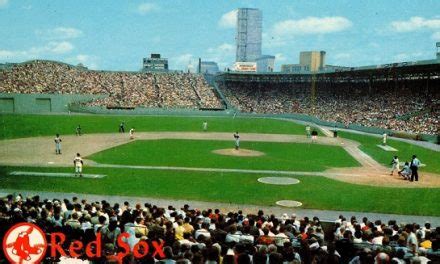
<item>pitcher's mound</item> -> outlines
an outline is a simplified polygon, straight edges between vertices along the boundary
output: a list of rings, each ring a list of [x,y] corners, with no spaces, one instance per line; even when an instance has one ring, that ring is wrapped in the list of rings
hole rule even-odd
[[[266,155],[262,152],[253,150],[245,149],[241,149],[237,150],[233,149],[218,149],[220,150],[216,150],[212,151],[213,153],[223,155],[234,156],[236,156],[253,157]]]

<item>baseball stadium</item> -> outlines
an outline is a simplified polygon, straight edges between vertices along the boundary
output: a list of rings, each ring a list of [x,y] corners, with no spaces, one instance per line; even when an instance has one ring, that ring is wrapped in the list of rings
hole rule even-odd
[[[16,256],[20,263],[35,263],[32,256],[40,254],[42,263],[408,263],[440,263],[440,51],[437,59],[400,62],[354,67],[326,67],[322,65],[316,70],[295,72],[247,70],[249,59],[237,59],[236,67],[213,73],[203,70],[199,59],[197,71],[148,70],[146,66],[139,71],[101,70],[50,59],[40,58],[0,64],[0,233],[3,242],[0,263],[14,262]],[[28,232],[27,248],[10,241],[10,228],[20,223],[30,223],[42,231],[48,242],[54,232],[63,232],[65,241],[59,247],[50,245],[41,250]],[[75,241],[82,241],[85,245],[98,239],[103,239],[102,253],[91,258],[85,250],[71,248]],[[132,235],[126,242],[130,247],[126,252],[117,235],[125,233]],[[237,58],[243,48],[237,39]],[[147,245],[139,253],[135,243]]]

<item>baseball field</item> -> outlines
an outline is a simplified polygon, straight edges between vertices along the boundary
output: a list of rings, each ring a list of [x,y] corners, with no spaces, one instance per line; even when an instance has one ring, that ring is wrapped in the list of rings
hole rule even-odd
[[[387,144],[398,151],[387,151],[377,146],[382,140],[377,137],[339,131],[340,138],[328,137],[328,131],[317,128],[319,135],[315,143],[305,135],[305,126],[288,120],[236,117],[119,116],[89,115],[0,115],[0,189],[29,190],[184,199],[188,200],[271,206],[280,200],[293,200],[301,202],[302,208],[440,216],[440,156],[438,151],[400,141],[390,139]],[[420,182],[408,182],[396,174],[390,175],[390,163],[392,156],[398,155],[401,162],[409,160],[415,153],[424,165],[420,170]],[[73,177],[73,157],[80,152],[84,160],[84,175],[100,175],[100,177]],[[289,185],[264,184],[257,180],[262,177],[287,177],[299,180],[299,184]],[[55,155],[54,137],[56,133],[60,134],[62,141],[62,155]],[[234,150],[234,135],[235,131],[240,133],[240,150]],[[125,125],[125,133],[118,133],[118,126],[123,121]],[[130,139],[127,132],[131,128],[135,129],[134,140]],[[75,128],[80,124],[82,136],[76,136]],[[207,131],[202,130],[203,121],[209,122]]]

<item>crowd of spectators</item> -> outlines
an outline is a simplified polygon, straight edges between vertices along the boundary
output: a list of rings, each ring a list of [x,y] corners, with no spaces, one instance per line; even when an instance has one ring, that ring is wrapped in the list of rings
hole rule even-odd
[[[349,263],[353,264],[376,263],[429,263],[438,263],[440,251],[440,227],[434,228],[427,222],[422,226],[415,224],[401,224],[391,220],[387,224],[378,220],[373,222],[365,218],[359,220],[354,217],[347,219],[341,216],[335,222],[325,224],[316,217],[298,219],[295,214],[267,215],[261,210],[253,214],[244,214],[240,211],[224,213],[217,209],[200,210],[191,208],[187,205],[182,208],[162,208],[149,204],[131,204],[127,202],[112,205],[105,201],[93,202],[76,198],[43,200],[38,196],[25,198],[20,195],[10,195],[0,200],[0,234],[2,238],[9,228],[16,223],[25,222],[36,224],[46,233],[63,232],[67,237],[63,246],[67,252],[71,241],[80,240],[84,245],[96,239],[97,232],[101,234],[104,254],[101,258],[94,258],[92,263],[115,263],[115,255],[122,250],[118,247],[117,238],[123,232],[130,234],[126,242],[131,248],[141,240],[151,245],[155,242],[163,245],[164,257],[153,256],[152,250],[144,257],[136,259],[131,255],[125,256],[123,263],[227,263]],[[49,248],[47,261],[58,262],[66,257],[49,258]]]
[[[49,61],[33,61],[17,65],[0,71],[0,93],[45,93],[68,94],[97,94],[109,96],[89,103],[87,105],[96,106],[119,107],[188,108],[196,109],[203,108],[223,108],[222,104],[212,88],[207,83],[201,75],[186,73],[157,73],[93,71],[80,67]]]
[[[384,85],[377,84],[374,91],[369,91],[368,87],[351,84],[339,84],[335,87],[317,87],[313,98],[310,83],[283,84],[270,83],[266,84],[247,82],[229,82],[220,86],[223,93],[229,101],[241,111],[252,113],[295,113],[311,115],[326,121],[343,123],[347,126],[351,124],[388,129],[410,133],[440,134],[440,91],[427,93],[426,89],[420,88],[395,90]],[[415,82],[415,86],[420,85]]]

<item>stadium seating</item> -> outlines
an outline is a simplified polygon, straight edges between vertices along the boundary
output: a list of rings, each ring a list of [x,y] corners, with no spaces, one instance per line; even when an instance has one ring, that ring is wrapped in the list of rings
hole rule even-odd
[[[191,209],[187,204],[182,208],[161,208],[147,203],[130,205],[127,201],[112,205],[105,201],[96,202],[81,200],[75,197],[71,200],[65,199],[41,200],[38,196],[25,198],[20,195],[9,195],[0,200],[0,236],[3,237],[6,231],[13,225],[20,222],[30,222],[37,225],[48,234],[55,232],[62,232],[68,237],[64,245],[67,251],[71,240],[80,240],[85,244],[94,240],[97,232],[102,234],[104,256],[98,259],[94,259],[95,263],[105,263],[120,251],[116,238],[119,233],[126,232],[136,237],[127,241],[130,245],[143,241],[150,245],[154,241],[164,244],[164,256],[160,263],[332,263],[391,263],[391,258],[397,263],[406,263],[429,259],[439,262],[440,227],[433,228],[429,225],[408,224],[404,225],[391,221],[386,224],[379,221],[371,222],[365,218],[359,221],[354,217],[346,220],[342,215],[333,223],[325,225],[317,217],[298,219],[293,215],[285,214],[279,217],[264,214],[261,210],[255,214],[244,215],[241,211],[224,213],[219,210],[203,210]],[[132,255],[126,256],[123,263],[155,263],[151,249],[150,253],[141,259],[134,260]],[[47,261],[56,262],[60,259],[51,259],[47,250]],[[378,262],[382,258],[389,261]],[[162,258],[156,255],[156,261]],[[415,241],[414,247],[410,241]]]
[[[420,91],[408,89],[404,89],[397,91],[380,83],[375,87],[375,92],[369,92],[368,86],[353,84],[340,84],[332,89],[328,87],[317,88],[314,103],[312,103],[310,83],[298,83],[286,84],[242,82],[228,82],[220,86],[221,90],[228,100],[241,111],[251,113],[298,113],[312,115],[326,121],[339,122],[346,125],[355,124],[370,127],[375,127],[410,133],[436,134],[440,134],[440,93],[426,93],[424,90]]]
[[[145,107],[207,109],[212,108],[219,109],[223,108],[221,101],[201,75],[182,73],[155,73],[91,71],[80,67],[76,67],[66,64],[49,61],[32,61],[27,63],[17,64],[12,67],[0,71],[0,93],[48,93],[71,94],[101,94],[108,95],[108,97],[91,102],[87,105],[96,106],[119,107]]]

